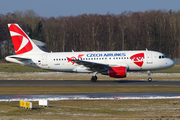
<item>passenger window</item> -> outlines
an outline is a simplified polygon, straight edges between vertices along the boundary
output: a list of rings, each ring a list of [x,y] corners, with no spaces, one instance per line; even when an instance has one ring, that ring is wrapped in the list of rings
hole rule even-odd
[[[101,58],[98,59],[101,60]]]
[[[159,59],[161,59],[161,56],[159,56]]]

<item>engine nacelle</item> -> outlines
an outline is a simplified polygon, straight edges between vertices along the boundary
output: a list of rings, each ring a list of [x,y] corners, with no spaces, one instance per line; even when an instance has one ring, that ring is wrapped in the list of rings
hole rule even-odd
[[[122,67],[124,66],[120,67],[110,67],[108,71],[106,72],[102,72],[102,74],[107,75],[109,75],[111,77],[118,78],[122,78],[126,77],[127,70],[126,67]]]

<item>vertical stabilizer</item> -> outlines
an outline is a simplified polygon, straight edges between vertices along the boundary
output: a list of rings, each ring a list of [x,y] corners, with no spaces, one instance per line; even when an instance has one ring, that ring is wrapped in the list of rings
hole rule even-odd
[[[44,52],[38,48],[35,44],[28,36],[20,27],[18,24],[8,24],[9,29],[10,33],[13,43],[16,55],[28,53],[37,53]]]

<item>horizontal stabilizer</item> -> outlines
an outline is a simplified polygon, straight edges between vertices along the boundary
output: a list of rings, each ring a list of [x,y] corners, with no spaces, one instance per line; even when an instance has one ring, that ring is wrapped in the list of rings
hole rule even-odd
[[[9,60],[7,59],[14,59],[22,61],[25,60],[31,60],[31,58],[23,57],[25,56],[12,55],[13,56],[8,56],[5,58],[8,62]]]

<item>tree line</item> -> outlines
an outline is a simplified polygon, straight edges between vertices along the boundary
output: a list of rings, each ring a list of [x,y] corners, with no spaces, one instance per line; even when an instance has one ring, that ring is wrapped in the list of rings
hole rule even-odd
[[[1,46],[0,51],[0,59],[4,59],[5,55],[14,54],[14,50],[12,44],[7,25],[9,23],[18,23],[22,28],[30,37],[30,38],[40,40],[46,43],[46,48],[48,52],[65,52],[74,50],[75,51],[106,51],[129,50],[145,50],[145,49],[158,51],[163,53],[171,58],[180,57],[180,49],[179,45],[180,41],[180,11],[164,10],[151,10],[143,12],[136,12],[126,11],[121,13],[117,15],[107,13],[106,15],[92,14],[84,14],[76,16],[70,16],[48,17],[50,18],[38,16],[33,10],[28,10],[23,12],[21,11],[16,11],[13,13],[9,13],[5,15],[0,14],[0,42]]]

